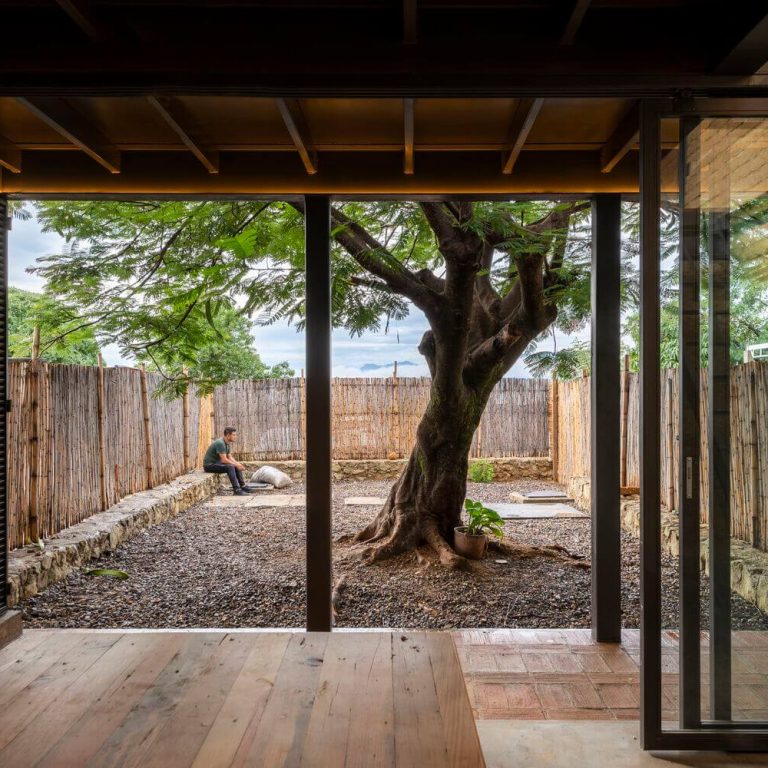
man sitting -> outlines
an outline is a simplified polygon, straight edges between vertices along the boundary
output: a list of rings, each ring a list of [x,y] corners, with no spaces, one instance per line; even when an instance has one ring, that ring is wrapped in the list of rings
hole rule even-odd
[[[225,427],[223,437],[213,441],[206,452],[203,461],[203,470],[209,473],[228,474],[232,486],[234,495],[247,495],[248,491],[245,487],[245,481],[243,475],[244,465],[233,459],[231,455],[231,446],[236,440],[237,430],[233,427]]]

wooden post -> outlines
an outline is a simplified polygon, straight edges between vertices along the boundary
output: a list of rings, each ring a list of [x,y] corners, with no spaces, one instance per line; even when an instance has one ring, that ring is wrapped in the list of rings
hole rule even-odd
[[[677,509],[675,502],[675,477],[674,468],[675,446],[674,418],[673,397],[673,382],[671,376],[668,375],[666,388],[667,392],[666,434],[667,446],[667,493],[668,509],[671,511]]]
[[[393,401],[392,410],[392,425],[391,430],[390,443],[393,447],[393,453],[396,453],[397,458],[401,458],[401,420],[399,398],[399,386],[397,361],[394,361],[392,384],[393,389],[392,394]]]
[[[39,498],[40,460],[40,409],[39,404],[40,388],[39,383],[40,363],[39,359],[40,339],[39,327],[35,327],[33,332],[31,360],[27,368],[27,410],[30,418],[29,455],[29,502],[28,525],[30,538],[34,543],[40,539],[40,529],[38,516]]]
[[[190,431],[189,427],[190,413],[189,388],[189,381],[184,390],[182,397],[183,440],[183,470],[186,472],[190,470]],[[189,374],[185,367],[183,373],[185,377]]]
[[[761,528],[762,516],[760,486],[760,476],[757,407],[756,378],[755,364],[750,364],[749,379],[750,437],[750,484],[752,507],[752,545],[757,549],[762,549],[762,532]]]
[[[558,381],[556,371],[553,370],[551,383],[550,412],[550,433],[553,480],[559,481],[559,400]]]
[[[109,507],[107,495],[106,473],[105,436],[105,393],[103,359],[101,353],[99,353],[97,363],[97,407],[98,429],[99,470],[100,486],[101,509],[105,510]]]
[[[630,355],[626,354],[624,357],[622,381],[622,405],[621,428],[620,463],[620,487],[625,489],[628,485],[627,478],[628,456],[628,420],[630,388]]]
[[[144,428],[146,477],[147,488],[154,488],[153,452],[150,409],[147,380],[147,376],[144,363],[139,366],[143,418]]]

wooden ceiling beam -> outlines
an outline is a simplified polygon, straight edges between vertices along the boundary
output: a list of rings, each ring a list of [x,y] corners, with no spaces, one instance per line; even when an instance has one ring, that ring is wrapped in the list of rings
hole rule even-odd
[[[0,134],[0,168],[4,168],[12,173],[17,174],[22,172],[21,160],[22,156],[21,149],[15,144]]]
[[[410,175],[414,174],[415,170],[414,146],[415,140],[415,110],[414,99],[406,97],[403,101],[404,129],[404,155],[403,159],[404,165],[403,169],[405,174]]]
[[[116,147],[65,101],[61,99],[44,97],[38,98],[26,98],[18,97],[17,101],[53,129],[111,173],[120,174],[120,152]]]
[[[278,98],[276,102],[284,123],[299,154],[308,175],[315,175],[318,171],[318,163],[317,154],[312,145],[310,134],[298,99]]]
[[[560,45],[571,45],[575,42],[575,38],[580,28],[587,11],[592,0],[575,0],[571,13],[560,40]]]
[[[199,131],[181,103],[177,100],[165,97],[148,96],[147,100],[161,116],[166,123],[171,127],[185,145],[205,168],[209,173],[214,174],[219,173],[219,153],[204,146],[203,142],[192,136],[199,136]]]
[[[403,43],[406,45],[415,45],[418,41],[418,17],[417,0],[403,0]]]
[[[635,102],[628,112],[624,115],[600,151],[600,169],[602,173],[610,173],[620,161],[639,140],[639,126],[640,106],[639,102]]]
[[[768,64],[768,12],[751,27],[741,39],[721,61],[716,68],[716,73],[726,75],[752,75],[756,73]]]
[[[113,32],[95,19],[90,4],[87,0],[56,0],[59,7],[90,40],[99,45],[105,45],[113,39]]]
[[[511,174],[543,104],[544,99],[536,98],[524,98],[519,100],[508,136],[507,145],[510,149],[502,155],[502,173],[506,175]]]

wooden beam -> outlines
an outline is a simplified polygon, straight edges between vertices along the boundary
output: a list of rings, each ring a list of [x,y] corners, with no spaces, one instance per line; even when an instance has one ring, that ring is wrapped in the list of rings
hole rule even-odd
[[[502,157],[502,173],[506,175],[511,174],[529,134],[540,111],[544,100],[539,98],[524,98],[519,101],[512,123],[507,142],[509,149]]]
[[[150,96],[146,99],[156,110],[179,137],[184,144],[208,171],[212,174],[217,174],[219,170],[219,155],[217,151],[204,148],[201,141],[192,137],[200,134],[195,127],[192,120],[180,102],[171,98]]]
[[[94,128],[64,100],[53,98],[20,98],[16,100],[57,132],[80,149],[112,174],[120,174],[120,152],[99,131]]]
[[[276,100],[280,113],[308,174],[315,175],[318,171],[317,154],[312,147],[311,139],[299,101],[295,99],[280,98]]]
[[[414,138],[415,132],[414,109],[414,99],[407,98],[403,100],[404,126],[404,173],[408,175],[414,174]]]
[[[403,43],[407,45],[415,45],[418,41],[418,19],[417,0],[403,0]]]
[[[639,142],[639,102],[635,102],[628,112],[624,115],[603,147],[600,152],[600,169],[602,173],[610,173],[631,148]]]
[[[750,28],[742,38],[720,62],[715,69],[716,73],[726,75],[751,75],[755,74],[768,64],[768,13],[766,13]]]
[[[0,167],[17,174],[21,172],[21,151],[18,146],[0,134]]]
[[[588,9],[590,4],[591,0],[576,0],[573,7],[567,23],[560,40],[560,45],[572,45]]]
[[[59,6],[82,32],[93,42],[99,45],[103,45],[109,42],[113,36],[110,30],[95,20],[91,8],[91,4],[86,0],[55,0]]]

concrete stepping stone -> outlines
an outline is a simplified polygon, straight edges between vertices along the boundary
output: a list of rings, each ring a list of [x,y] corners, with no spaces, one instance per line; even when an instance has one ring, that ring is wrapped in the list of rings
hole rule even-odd
[[[215,496],[205,502],[203,506],[214,508],[236,507],[256,508],[279,507],[303,507],[307,504],[305,494],[253,494],[242,496],[228,494]]]
[[[386,503],[386,498],[374,497],[345,497],[344,502],[345,506],[382,506]]]
[[[533,491],[515,491],[510,494],[510,501],[520,504],[542,504],[555,503],[572,504],[575,500],[568,496],[565,492],[554,490],[537,490]]]
[[[496,511],[503,519],[536,519],[559,518],[589,518],[588,514],[570,505],[558,503],[537,504],[531,503],[501,503],[487,502],[486,506]]]

